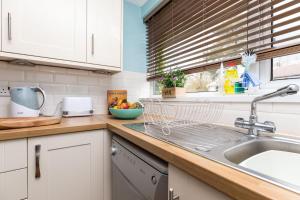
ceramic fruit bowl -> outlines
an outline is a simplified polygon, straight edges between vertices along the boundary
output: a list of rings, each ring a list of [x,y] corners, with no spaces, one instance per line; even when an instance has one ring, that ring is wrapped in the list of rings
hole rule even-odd
[[[121,109],[109,108],[110,113],[116,118],[121,119],[135,119],[140,116],[143,112],[143,109],[142,108],[128,109]]]

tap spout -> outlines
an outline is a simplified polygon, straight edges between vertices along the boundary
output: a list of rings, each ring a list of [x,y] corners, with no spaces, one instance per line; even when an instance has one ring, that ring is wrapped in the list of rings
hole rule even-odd
[[[286,86],[279,89],[274,92],[257,97],[252,101],[251,106],[251,116],[256,116],[256,112],[257,102],[261,101],[275,97],[281,96],[282,97],[289,95],[291,95],[296,94],[299,90],[299,86],[295,84],[291,84],[291,85]]]
[[[274,123],[269,121],[267,121],[263,123],[258,122],[257,111],[257,103],[264,100],[279,96],[284,97],[284,96],[296,94],[299,90],[299,86],[294,84],[293,84],[286,86],[277,90],[274,92],[270,93],[254,98],[254,99],[251,103],[251,111],[249,119],[249,121],[247,121],[242,118],[237,118],[235,122],[235,126],[241,128],[248,129],[248,134],[250,135],[257,136],[259,132],[263,131],[264,132],[269,132],[273,133],[276,131],[276,127]]]

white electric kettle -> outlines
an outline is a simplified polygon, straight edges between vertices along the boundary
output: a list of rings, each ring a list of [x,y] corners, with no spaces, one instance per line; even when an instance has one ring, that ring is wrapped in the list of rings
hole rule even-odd
[[[11,116],[14,117],[38,117],[40,113],[40,110],[43,106],[46,99],[45,93],[41,88],[37,87],[16,87],[10,89],[11,103]],[[38,93],[41,93],[43,99],[41,105],[39,102]]]

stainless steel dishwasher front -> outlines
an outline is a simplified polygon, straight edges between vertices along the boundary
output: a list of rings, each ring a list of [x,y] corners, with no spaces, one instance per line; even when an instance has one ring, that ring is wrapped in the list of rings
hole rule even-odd
[[[149,153],[129,142],[118,136],[114,135],[112,142],[112,156],[113,196],[113,200],[167,200],[168,196],[168,167],[167,163],[161,160],[155,156]]]

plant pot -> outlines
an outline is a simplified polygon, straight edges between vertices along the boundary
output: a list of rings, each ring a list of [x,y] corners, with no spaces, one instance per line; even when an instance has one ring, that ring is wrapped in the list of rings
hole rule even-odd
[[[171,88],[163,88],[162,91],[162,97],[165,98],[172,98],[181,97],[185,95],[185,88],[181,87],[175,87]]]

